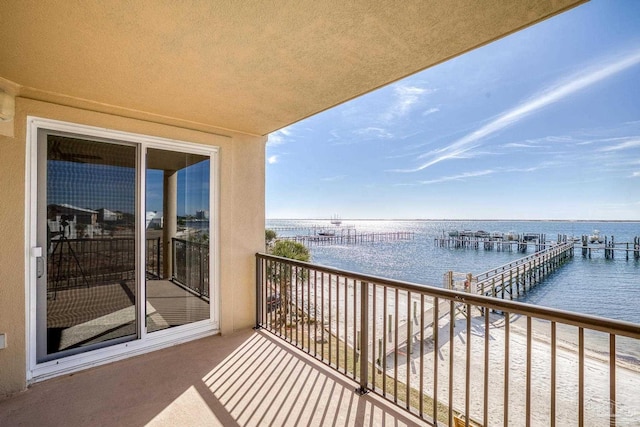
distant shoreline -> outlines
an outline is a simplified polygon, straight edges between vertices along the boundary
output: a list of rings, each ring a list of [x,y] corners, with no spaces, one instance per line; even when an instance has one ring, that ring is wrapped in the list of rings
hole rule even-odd
[[[553,222],[576,223],[640,223],[640,219],[632,220],[579,220],[545,219],[448,219],[444,218],[440,219],[393,219],[371,218],[341,218],[341,222],[350,221],[400,221],[423,222],[440,222],[444,221],[451,222]],[[330,221],[330,218],[266,218],[266,221]]]

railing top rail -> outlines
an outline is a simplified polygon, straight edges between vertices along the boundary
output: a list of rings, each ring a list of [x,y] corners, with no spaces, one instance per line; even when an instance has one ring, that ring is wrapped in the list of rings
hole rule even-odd
[[[573,243],[562,243],[548,247],[543,250],[527,256],[518,259],[511,262],[492,269],[486,271],[475,276],[475,279],[479,281],[483,281],[491,277],[525,263],[532,259],[545,255],[548,253],[558,250],[562,251],[568,248],[573,247]]]
[[[343,270],[261,253],[257,253],[256,258],[275,261],[324,273],[346,276],[352,279],[424,294],[431,297],[443,298],[461,303],[466,303],[494,310],[528,316],[549,321],[558,322],[574,326],[628,337],[640,340],[640,325],[629,322],[590,315],[537,306],[515,301],[496,299],[491,297],[430,286],[390,279]]]

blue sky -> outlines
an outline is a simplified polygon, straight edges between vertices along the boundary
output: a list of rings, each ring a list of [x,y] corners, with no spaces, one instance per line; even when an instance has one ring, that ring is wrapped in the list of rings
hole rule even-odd
[[[626,0],[613,1],[595,0],[563,14],[271,134],[267,145],[266,190],[266,218],[330,218],[334,213],[346,218],[640,220],[640,1]]]

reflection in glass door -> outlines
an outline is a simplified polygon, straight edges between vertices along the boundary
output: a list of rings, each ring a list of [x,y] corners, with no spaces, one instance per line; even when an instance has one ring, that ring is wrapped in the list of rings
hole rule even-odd
[[[43,261],[38,270],[36,303],[37,307],[36,319],[37,359],[41,362],[136,338],[137,334],[136,298],[137,293],[136,276],[136,146],[87,140],[40,130],[38,136],[38,173],[37,234],[38,244],[43,250]]]
[[[210,234],[209,208],[210,204],[210,158],[207,156],[149,148],[147,152],[146,191],[146,240],[147,244],[146,293],[146,330],[152,332],[188,324],[210,318],[209,246]]]

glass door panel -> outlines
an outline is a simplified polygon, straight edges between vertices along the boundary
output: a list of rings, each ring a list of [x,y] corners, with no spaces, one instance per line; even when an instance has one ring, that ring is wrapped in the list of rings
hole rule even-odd
[[[38,272],[37,287],[37,360],[41,362],[132,339],[137,338],[136,287],[136,146],[84,140],[76,137],[59,135],[41,130],[38,137],[38,245],[43,248],[43,261]]]
[[[210,319],[209,286],[209,248],[210,228],[209,223],[210,195],[209,187],[210,177],[210,158],[207,156],[149,148],[147,152],[146,191],[146,314],[146,326],[148,333],[203,320]]]

